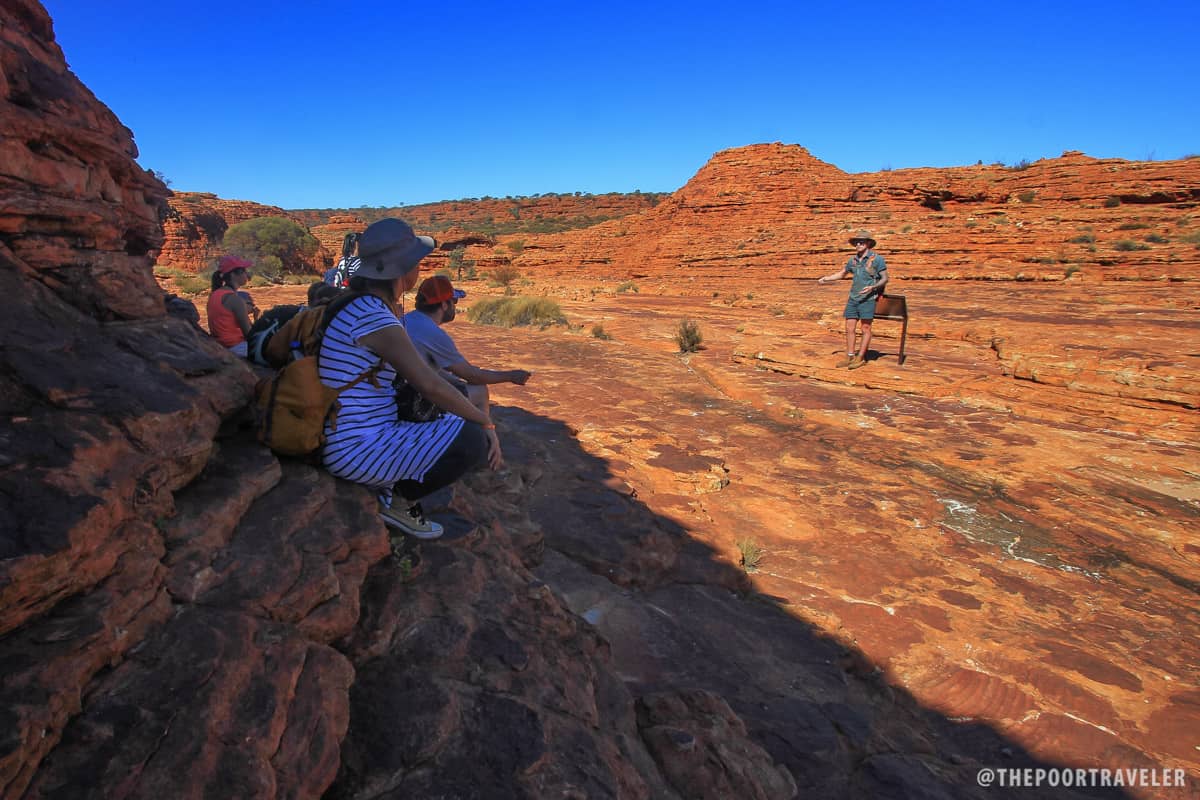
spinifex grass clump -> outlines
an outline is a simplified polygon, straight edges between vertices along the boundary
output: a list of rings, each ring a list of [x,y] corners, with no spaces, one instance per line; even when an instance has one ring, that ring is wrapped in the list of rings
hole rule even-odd
[[[681,320],[675,334],[675,338],[681,353],[695,352],[699,350],[703,339],[698,323],[686,318]]]
[[[739,539],[736,544],[740,552],[741,567],[748,573],[757,571],[760,562],[761,562],[764,552],[762,548],[752,539]]]
[[[485,298],[474,303],[467,312],[468,319],[475,323],[510,327],[527,325],[543,328],[553,325],[566,324],[566,318],[558,304],[546,298],[520,297],[502,297],[500,298]]]

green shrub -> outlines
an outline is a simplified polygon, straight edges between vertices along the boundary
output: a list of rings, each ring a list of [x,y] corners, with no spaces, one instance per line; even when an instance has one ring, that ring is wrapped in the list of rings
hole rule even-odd
[[[238,223],[232,226],[224,233],[223,246],[226,251],[245,257],[254,262],[254,272],[273,278],[283,273],[311,273],[313,266],[312,260],[320,246],[318,241],[301,225],[293,220],[279,217],[261,217]]]
[[[1119,197],[1111,196],[1105,200],[1103,204],[1105,208],[1114,208],[1120,206],[1122,201]]]
[[[695,352],[699,350],[703,340],[702,333],[697,322],[684,318],[679,323],[675,335],[675,339],[681,353]]]
[[[448,268],[445,272],[448,278],[453,274],[457,274],[457,278],[461,279],[463,275],[465,247],[460,245],[454,248],[451,252],[448,261]]]
[[[1149,224],[1141,222],[1130,222],[1122,224],[1117,227],[1117,230],[1137,230],[1149,228]]]
[[[157,277],[165,279],[180,279],[192,277],[193,274],[181,269],[162,266],[155,266],[152,273]]]
[[[211,290],[211,278],[197,275],[178,278],[175,283],[177,289],[183,294],[195,295],[204,293]]]
[[[1166,237],[1156,233],[1151,233],[1144,238],[1146,242],[1161,244],[1166,243],[1170,240]]]
[[[1124,240],[1119,240],[1113,244],[1114,250],[1126,252],[1150,249],[1148,245],[1126,239]]]
[[[591,335],[595,338],[603,340],[611,340],[612,336],[606,332],[602,324],[597,322],[591,329]]]
[[[1086,244],[1091,244],[1095,242],[1096,238],[1094,233],[1089,232],[1087,233],[1083,233],[1068,240],[1069,243]]]
[[[507,287],[520,276],[519,270],[511,264],[502,264],[493,269],[491,274],[491,278],[497,285]]]
[[[615,291],[619,294],[631,291],[635,293],[639,291],[635,282],[631,280],[622,283],[617,286]]]
[[[763,549],[753,540],[748,538],[739,540],[735,543],[740,553],[740,557],[741,565],[746,572],[751,573],[756,571],[764,553]]]
[[[1064,269],[1064,277],[1068,278],[1077,273],[1081,271],[1081,267],[1077,264],[1071,264]]]
[[[1034,200],[1036,196],[1036,192],[1032,190],[1028,190],[1018,194],[1018,199],[1023,203],[1030,203]]]
[[[507,243],[507,247],[515,254],[519,254],[523,252],[524,244],[524,240],[513,240]]]
[[[468,319],[474,323],[500,326],[504,327],[529,326],[545,327],[566,323],[566,318],[558,304],[546,298],[520,297],[504,297],[502,298],[485,298],[474,303],[467,312]]]
[[[1010,169],[1017,171],[1023,171],[1027,169],[1031,166],[1031,162],[1027,159],[1022,159],[1012,165],[1011,165]]]

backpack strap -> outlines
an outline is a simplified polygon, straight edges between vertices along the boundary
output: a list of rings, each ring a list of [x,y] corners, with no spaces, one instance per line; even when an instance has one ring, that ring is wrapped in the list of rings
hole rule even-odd
[[[353,301],[363,297],[370,296],[370,292],[356,292],[344,291],[326,305],[316,332],[317,344],[316,352],[319,353],[320,343],[333,319]]]

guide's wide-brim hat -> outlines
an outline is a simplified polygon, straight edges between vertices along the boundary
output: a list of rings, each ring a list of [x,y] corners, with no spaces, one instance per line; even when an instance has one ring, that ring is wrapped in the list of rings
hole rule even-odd
[[[873,249],[876,245],[876,240],[871,236],[870,232],[864,229],[860,229],[848,240],[851,245],[855,245],[860,241],[865,241],[868,245],[868,247]]]
[[[369,225],[358,239],[358,251],[361,264],[355,273],[356,277],[383,280],[398,278],[410,272],[427,255],[437,246],[433,237],[416,235],[408,224],[396,218],[386,218]]]

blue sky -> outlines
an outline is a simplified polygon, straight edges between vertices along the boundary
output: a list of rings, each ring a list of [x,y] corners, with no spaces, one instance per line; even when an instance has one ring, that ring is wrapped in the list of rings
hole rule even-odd
[[[847,172],[1031,160],[1077,150],[1099,157],[1171,159],[1200,152],[1199,63],[1189,42],[1200,21],[1200,3],[1143,1],[938,3],[671,2],[408,2],[97,0],[44,0],[70,67],[134,131],[142,166],[165,173],[173,188],[296,208],[413,204],[448,199],[558,192],[675,191],[718,150],[761,142],[796,143]]]

